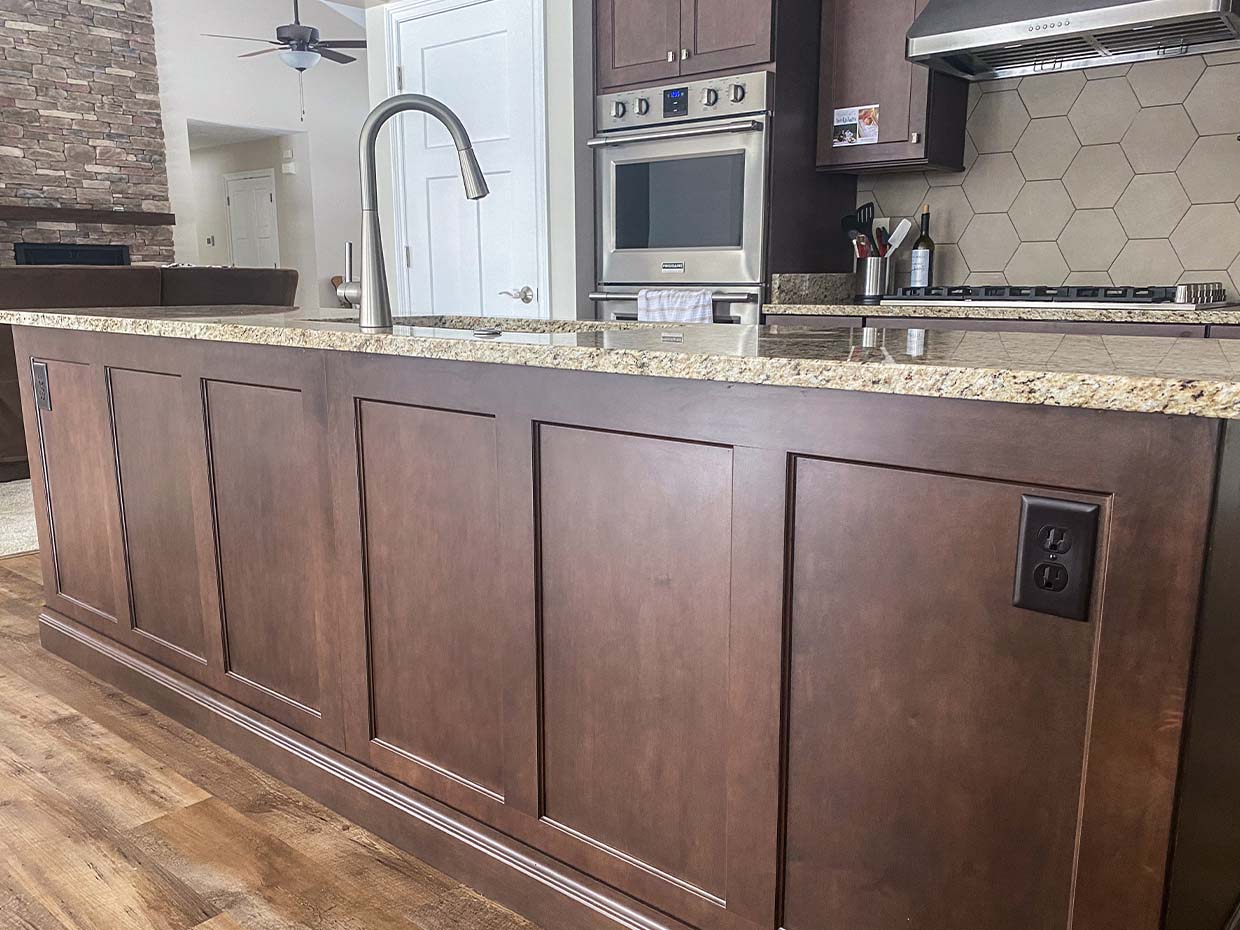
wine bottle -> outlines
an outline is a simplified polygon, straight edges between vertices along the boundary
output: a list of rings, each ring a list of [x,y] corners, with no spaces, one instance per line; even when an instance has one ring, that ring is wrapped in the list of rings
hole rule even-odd
[[[910,284],[914,287],[928,287],[933,286],[934,271],[933,273],[935,244],[930,235],[930,209],[928,204],[923,204],[921,208],[921,234],[915,243],[912,252],[912,272]]]

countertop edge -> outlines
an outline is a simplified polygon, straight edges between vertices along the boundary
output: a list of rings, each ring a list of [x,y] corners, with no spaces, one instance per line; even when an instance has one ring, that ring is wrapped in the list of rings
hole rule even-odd
[[[953,365],[866,364],[853,361],[723,355],[655,350],[483,342],[396,334],[370,334],[340,330],[319,330],[226,321],[162,320],[43,311],[0,311],[0,322],[20,326],[296,348],[588,372],[753,385],[836,390],[1121,412],[1195,416],[1214,419],[1240,419],[1240,381],[1160,378],[1155,376],[1008,369]]]

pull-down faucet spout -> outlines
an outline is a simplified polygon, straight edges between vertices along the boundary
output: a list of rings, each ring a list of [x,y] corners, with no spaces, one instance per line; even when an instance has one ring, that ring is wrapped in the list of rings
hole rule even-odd
[[[361,257],[360,322],[364,329],[390,329],[393,320],[382,246],[382,234],[378,208],[378,185],[376,163],[376,151],[379,132],[388,120],[399,113],[410,111],[423,112],[438,119],[449,133],[457,149],[466,198],[477,201],[490,192],[476,158],[466,129],[452,110],[436,99],[418,94],[406,94],[392,97],[379,104],[370,114],[363,125],[360,141],[360,162],[362,182],[362,250]]]

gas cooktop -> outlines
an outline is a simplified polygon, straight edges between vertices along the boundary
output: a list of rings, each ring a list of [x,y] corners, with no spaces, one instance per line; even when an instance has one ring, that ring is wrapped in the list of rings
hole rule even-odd
[[[884,298],[883,303],[909,306],[928,305],[954,305],[973,306],[1050,303],[1084,308],[1158,305],[1160,309],[1196,309],[1226,305],[1228,298],[1224,284],[1209,283],[1138,287],[1124,286],[1022,286],[1009,285],[910,287],[900,288],[894,296]]]

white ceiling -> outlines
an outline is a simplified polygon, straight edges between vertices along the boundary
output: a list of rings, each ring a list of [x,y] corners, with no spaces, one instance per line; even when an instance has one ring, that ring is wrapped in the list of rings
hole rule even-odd
[[[190,151],[275,137],[286,134],[280,131],[258,127],[233,126],[206,122],[191,119],[187,121]]]
[[[339,14],[349,19],[361,27],[365,28],[365,12],[364,7],[368,5],[366,0],[323,0],[324,5],[332,9]]]

